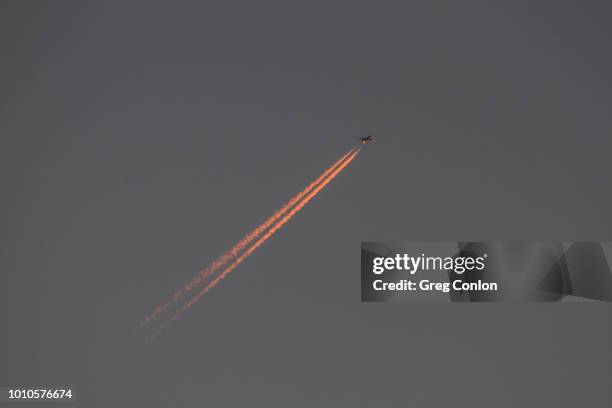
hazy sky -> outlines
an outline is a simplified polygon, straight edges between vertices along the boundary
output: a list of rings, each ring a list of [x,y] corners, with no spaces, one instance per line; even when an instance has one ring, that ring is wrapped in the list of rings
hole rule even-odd
[[[0,179],[2,187],[0,245],[3,362],[0,366],[0,385],[68,384],[77,388],[80,407],[372,406],[376,405],[540,407],[570,407],[610,400],[612,313],[609,304],[488,304],[482,305],[360,304],[360,242],[382,240],[611,240],[612,60],[610,52],[612,6],[607,2],[358,2],[191,2],[4,2],[0,10]],[[156,305],[297,192],[368,132],[379,138],[314,201],[151,346],[132,333],[138,322]]]

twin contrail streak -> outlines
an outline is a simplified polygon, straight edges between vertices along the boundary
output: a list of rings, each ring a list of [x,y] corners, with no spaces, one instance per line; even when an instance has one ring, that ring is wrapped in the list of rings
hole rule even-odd
[[[284,205],[263,223],[246,235],[229,250],[225,252],[209,266],[201,271],[181,289],[173,294],[171,298],[158,306],[150,315],[146,317],[140,325],[141,328],[157,318],[172,308],[188,294],[202,284],[212,275],[237,256],[264,232],[270,228],[270,230],[229,267],[221,274],[226,274],[227,269],[233,269],[294,215],[345,167],[359,152],[359,148],[353,148],[316,179]],[[176,312],[172,320],[174,320],[185,311],[213,286],[209,284],[192,299]],[[212,283],[216,284],[220,279],[215,279]],[[283,217],[291,208],[293,210]]]
[[[265,242],[287,222],[296,214],[331,181],[356,157],[361,149],[356,149],[349,153],[349,157],[336,168],[319,184],[298,203],[281,219],[275,224],[260,238],[230,265],[223,272],[218,275],[194,297],[175,313],[171,320],[174,321],[198,301],[211,289],[215,286]]]

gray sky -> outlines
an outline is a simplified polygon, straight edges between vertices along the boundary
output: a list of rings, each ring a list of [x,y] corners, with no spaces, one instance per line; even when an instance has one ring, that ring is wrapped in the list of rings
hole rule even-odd
[[[610,3],[604,2],[357,2],[204,2],[140,3],[4,2],[0,16],[0,90],[0,178],[3,188],[0,263],[4,362],[0,367],[0,385],[70,384],[77,388],[80,407],[244,406],[341,407],[411,404],[418,407],[531,405],[565,407],[610,399],[612,318],[609,304],[522,305],[359,304],[359,250],[361,240],[610,240],[612,197],[609,182],[612,120]],[[132,330],[151,309],[302,188],[367,132],[379,136],[344,173],[281,231],[152,345],[144,345]]]

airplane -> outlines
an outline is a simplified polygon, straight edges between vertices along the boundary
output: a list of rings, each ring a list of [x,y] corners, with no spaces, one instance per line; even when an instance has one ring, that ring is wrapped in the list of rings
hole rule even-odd
[[[371,135],[367,135],[366,137],[359,137],[358,140],[359,140],[361,144],[366,144],[375,140]]]

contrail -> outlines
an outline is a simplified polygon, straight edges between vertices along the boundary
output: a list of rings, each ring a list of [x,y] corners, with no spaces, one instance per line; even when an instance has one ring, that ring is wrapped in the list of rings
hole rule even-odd
[[[172,307],[187,294],[235,257],[253,241],[257,238],[319,184],[351,155],[358,149],[354,147],[326,170],[316,179],[284,205],[263,223],[247,234],[229,250],[225,252],[216,260],[206,268],[202,270],[181,289],[174,293],[171,298],[161,304],[148,316],[140,323],[139,327],[141,328],[161,315]]]
[[[170,321],[161,327],[160,331],[171,322],[177,319],[186,311],[190,308],[206,294],[211,289],[215,286],[259,247],[264,243],[277,231],[297,213],[331,181],[356,157],[361,149],[354,149],[341,165],[335,169],[319,184],[309,193],[293,208],[281,219],[275,224],[260,238],[241,255],[229,266],[223,272],[218,275],[193,298],[177,311]]]

